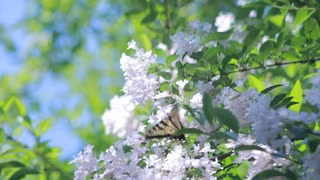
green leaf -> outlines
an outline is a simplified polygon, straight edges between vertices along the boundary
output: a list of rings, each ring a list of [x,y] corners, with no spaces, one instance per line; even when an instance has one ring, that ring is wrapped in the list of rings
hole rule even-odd
[[[239,125],[236,117],[228,110],[226,110],[222,108],[213,108],[213,110],[212,110],[215,116],[216,116],[220,123],[225,125],[229,128],[236,132],[238,132],[239,128]]]
[[[256,88],[258,92],[263,92],[261,91],[265,89],[265,88],[264,84],[259,79],[252,75],[249,75],[248,82],[249,80],[249,85],[254,88]]]
[[[284,85],[279,84],[277,85],[271,86],[265,89],[260,92],[262,94],[266,94],[272,90],[278,87],[282,86]]]
[[[190,134],[195,134],[199,135],[205,133],[203,132],[199,129],[193,128],[184,128],[180,130],[175,133],[175,135]]]
[[[253,29],[253,31],[252,29],[246,37],[243,44],[244,44],[245,47],[250,47],[253,43],[253,42],[257,41],[258,36],[259,38],[260,30],[256,29]]]
[[[313,9],[314,10],[305,9],[302,7],[303,8],[299,8],[297,12],[296,16],[294,20],[294,25],[296,26],[302,23],[308,19],[314,12],[315,14],[315,10]]]
[[[266,170],[259,173],[255,175],[252,179],[253,180],[269,179],[271,179],[273,177],[285,176],[285,174],[284,173],[277,170],[269,169],[271,170]]]
[[[1,162],[0,165],[0,174],[1,172],[4,168],[19,167],[24,167],[26,166],[22,163],[18,161],[12,160],[14,161],[5,162]]]
[[[234,30],[234,28],[231,29],[225,32],[215,32],[211,34],[206,38],[206,42],[208,42],[216,40],[224,40],[229,38],[233,32]]]
[[[269,21],[275,25],[280,28],[281,27],[283,26],[284,19],[288,11],[289,10],[283,9],[282,9],[280,14],[279,14],[272,16],[269,17]]]
[[[19,98],[15,98],[15,103],[17,107],[19,114],[19,115],[24,116],[25,116],[27,111],[26,110],[26,109],[23,103]]]
[[[199,60],[203,57],[204,53],[202,52],[195,52],[191,54],[190,57],[196,60]]]
[[[4,142],[5,140],[5,133],[3,129],[1,127],[0,130],[0,144]]]
[[[255,8],[264,7],[268,4],[266,4],[262,2],[253,2],[251,3],[250,3],[243,5],[243,8]]]
[[[215,139],[220,139],[218,140],[225,139],[230,139],[237,140],[237,134],[232,132],[225,132],[217,131],[212,133],[211,133],[208,139],[208,140]]]
[[[42,120],[37,126],[34,130],[35,131],[35,135],[38,137],[39,137],[48,131],[52,126],[52,119],[45,119],[47,120]]]
[[[40,174],[40,172],[36,170],[29,168],[21,168],[12,175],[9,180],[18,180],[23,178],[27,175],[34,174]]]
[[[287,95],[285,94],[281,94],[276,96],[275,96],[272,101],[271,101],[269,105],[271,108],[275,108],[276,105],[280,103],[279,102],[283,100]]]
[[[23,123],[21,124],[29,130],[33,129],[32,128],[32,121],[29,116],[24,116],[21,123]]]
[[[296,112],[299,112],[301,108],[303,97],[303,91],[301,85],[300,80],[297,80],[290,94],[290,97],[291,95],[293,97],[292,101],[296,102],[299,104],[292,105],[289,109]]]
[[[264,151],[266,150],[258,146],[254,145],[240,145],[236,147],[235,150],[236,151],[242,151],[255,150]]]
[[[292,106],[296,104],[300,104],[297,102],[289,102],[286,106],[286,108],[290,108]]]
[[[289,50],[291,51],[283,52],[281,55],[281,57],[284,59],[293,61],[291,60],[300,60],[299,54],[296,54],[298,53],[293,50]]]
[[[166,60],[166,64],[170,64],[178,58],[178,55],[174,54],[172,55],[170,55]]]
[[[261,55],[263,59],[261,60],[265,60],[271,53],[274,47],[275,43],[274,41],[269,40],[265,42],[264,42],[261,46],[259,50]]]
[[[152,10],[149,14],[145,16],[141,22],[143,24],[147,24],[153,22],[154,22],[157,17],[158,13],[157,15],[157,12]]]
[[[165,79],[170,80],[171,78],[171,73],[163,71],[161,71],[160,73],[159,71],[159,76],[163,77]]]
[[[209,94],[205,92],[203,96],[203,100],[202,98],[203,104],[203,111],[207,120],[210,122],[212,122],[214,119],[214,115],[213,111],[212,100],[211,96],[207,95]]]
[[[274,107],[275,109],[286,106],[290,103],[293,98],[291,95],[290,97],[288,97],[284,98],[281,102]]]

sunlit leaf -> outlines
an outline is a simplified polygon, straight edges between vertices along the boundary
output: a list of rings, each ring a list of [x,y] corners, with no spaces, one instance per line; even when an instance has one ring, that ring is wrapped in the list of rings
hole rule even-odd
[[[263,92],[261,91],[265,89],[265,88],[264,84],[259,79],[252,75],[249,75],[249,76],[248,80],[251,87],[256,88],[258,92]]]
[[[290,96],[294,97],[293,98],[292,101],[296,102],[299,104],[292,105],[289,109],[293,111],[298,112],[300,111],[303,99],[303,92],[301,84],[299,80],[297,80],[290,94]]]
[[[314,9],[312,10],[303,8],[299,8],[295,17],[294,21],[294,25],[296,26],[302,23],[308,19],[315,11]]]

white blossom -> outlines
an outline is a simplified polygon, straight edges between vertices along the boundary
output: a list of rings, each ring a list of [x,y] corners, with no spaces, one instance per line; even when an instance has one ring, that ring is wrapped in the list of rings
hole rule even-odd
[[[248,160],[251,164],[250,168],[247,175],[247,179],[250,179],[263,170],[272,169],[277,166],[282,165],[280,166],[287,165],[291,162],[290,161],[284,158],[276,158],[272,156],[272,152],[276,152],[269,147],[269,146],[261,144],[258,144],[254,138],[252,136],[248,135],[239,134],[238,139],[237,141],[232,140],[230,139],[228,144],[227,142],[226,147],[230,148],[234,148],[240,145],[255,145],[263,149],[264,149],[264,151],[258,150],[254,150],[238,151],[238,157],[235,162],[236,163],[241,163],[242,161],[246,161]]]
[[[307,101],[311,104],[317,106],[318,109],[320,109],[320,76],[318,75],[319,76],[314,76],[312,80],[312,84],[313,84],[311,89],[309,90],[305,90],[305,97],[306,101]]]
[[[119,137],[123,137],[132,132],[137,130],[139,124],[139,120],[135,119],[134,112],[135,106],[134,104],[130,102],[130,98],[127,96],[115,96],[111,99],[110,104],[110,109],[105,110],[104,114],[102,115],[103,125],[104,123],[106,133],[115,135]]]
[[[184,32],[179,32],[172,36],[173,46],[173,48],[177,55],[179,55],[179,59],[181,60],[184,55],[188,55],[189,56],[193,53],[198,51],[202,49],[202,48],[205,44],[205,38],[211,30],[212,25],[207,23],[201,23],[197,20],[189,24],[189,28]]]
[[[285,124],[289,119],[280,116],[279,111],[284,111],[284,109],[276,110],[269,107],[271,101],[271,97],[266,95],[258,96],[255,102],[251,104],[249,112],[249,121],[253,123],[252,126],[253,133],[258,141],[258,142],[269,145],[271,148],[276,149],[282,148],[288,142],[288,138],[285,136],[281,136],[280,133],[284,130]]]
[[[99,161],[96,157],[92,150],[93,149],[93,145],[89,145],[85,147],[84,151],[79,153],[70,163],[75,164],[76,168],[75,166],[74,179],[77,180],[85,180],[88,175],[98,170],[99,168]]]
[[[214,90],[215,88],[212,83],[213,82],[207,82],[207,83],[203,81],[198,81],[197,86],[196,84],[197,89],[197,93],[193,95],[189,102],[190,102],[191,107],[200,109],[201,107],[202,109],[202,102],[203,94],[206,92],[210,92]]]
[[[320,179],[320,146],[318,146],[317,150],[314,152],[305,156],[303,159],[303,166],[305,170],[305,172],[304,179],[309,180],[315,180]]]
[[[180,80],[175,83],[179,86],[178,87],[179,93],[181,98],[184,98],[185,94],[184,89],[185,85],[188,83],[188,80]]]
[[[216,16],[215,26],[217,27],[217,31],[219,32],[223,32],[229,30],[231,28],[231,24],[234,22],[235,18],[233,14],[231,13],[221,13],[221,11],[217,17]]]
[[[256,90],[252,88],[240,93],[228,87],[224,87],[221,91],[216,97],[213,101],[213,105],[223,104],[225,109],[226,109],[230,110],[237,119],[241,127],[242,126],[243,127],[249,124],[248,118],[249,108],[250,105],[254,99],[258,94]],[[240,80],[239,83],[241,84]]]
[[[158,77],[153,74],[148,74],[148,70],[151,64],[156,62],[156,56],[150,51],[146,52],[142,49],[138,49],[134,41],[129,41],[129,48],[136,50],[136,54],[132,57],[125,55],[127,54],[122,54],[120,61],[121,69],[123,70],[125,78],[125,84],[123,90],[127,96],[131,97],[131,101],[137,104],[146,105],[147,101],[153,98],[156,92],[159,87]]]
[[[194,94],[190,100],[190,106],[193,108],[200,108],[198,109],[202,108],[202,101],[203,95],[200,93],[196,93],[195,96]]]

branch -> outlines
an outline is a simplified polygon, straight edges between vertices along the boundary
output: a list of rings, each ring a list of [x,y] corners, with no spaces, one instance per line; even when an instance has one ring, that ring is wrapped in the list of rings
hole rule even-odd
[[[310,64],[314,63],[318,61],[320,61],[320,59],[311,59],[307,60],[303,60],[288,62],[277,62],[273,64],[265,65],[262,64],[262,65],[255,67],[249,68],[245,68],[239,69],[235,71],[233,71],[227,74],[230,74],[238,72],[243,72],[252,70],[257,69],[264,69],[277,66],[281,66],[293,64],[304,64],[308,63]]]

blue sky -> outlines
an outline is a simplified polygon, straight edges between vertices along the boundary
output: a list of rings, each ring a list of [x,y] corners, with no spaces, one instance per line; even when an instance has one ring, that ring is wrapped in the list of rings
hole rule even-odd
[[[4,26],[4,28],[9,29],[13,28],[15,30],[10,32],[10,34],[6,34],[6,36],[10,36],[13,40],[18,49],[18,53],[8,53],[3,46],[0,46],[0,76],[18,73],[20,69],[20,66],[23,62],[23,46],[27,40],[23,31],[17,28],[16,23],[23,18],[25,11],[26,1],[22,0],[12,0],[8,1],[2,1],[0,8],[0,24]],[[42,119],[53,118],[53,113],[48,110],[48,106],[58,104],[55,100],[57,101],[57,94],[69,93],[70,90],[65,82],[48,74],[44,76],[39,84],[33,85],[39,96],[38,97],[41,101],[41,107],[39,112],[28,112],[31,119],[37,122]],[[42,140],[49,140],[51,146],[57,146],[62,148],[62,158],[72,157],[72,156],[77,154],[83,145],[82,143],[75,133],[73,133],[67,119],[55,121],[56,122],[50,130],[44,135]],[[31,146],[34,144],[30,135],[25,131],[23,131],[20,140],[24,143]],[[28,100],[24,98],[24,103],[28,106]],[[77,101],[73,98],[70,98],[70,101]],[[55,84],[54,88],[49,85]],[[68,104],[74,104],[73,102]]]

